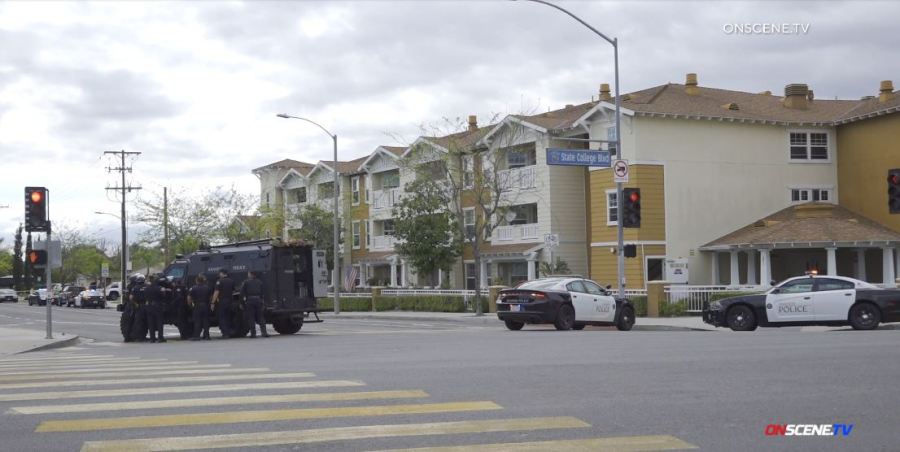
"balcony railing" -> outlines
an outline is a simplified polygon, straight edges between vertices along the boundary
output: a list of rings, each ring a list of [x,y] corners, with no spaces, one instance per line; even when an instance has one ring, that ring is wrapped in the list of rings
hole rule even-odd
[[[395,241],[394,236],[388,235],[383,235],[379,236],[373,236],[372,250],[378,250],[382,251],[387,250],[393,250]]]
[[[399,201],[399,188],[390,188],[383,190],[377,190],[373,191],[373,205],[374,209],[392,208],[397,201]]]
[[[501,189],[508,190],[535,188],[536,184],[536,166],[532,165],[508,170],[502,170],[498,172],[498,179]]]
[[[538,223],[533,223],[530,224],[498,226],[494,231],[493,241],[513,241],[534,239],[538,238]]]

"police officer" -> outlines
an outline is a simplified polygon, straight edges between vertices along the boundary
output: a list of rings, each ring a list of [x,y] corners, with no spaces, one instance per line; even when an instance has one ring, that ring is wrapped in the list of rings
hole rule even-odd
[[[202,335],[202,339],[206,340],[210,340],[209,331],[210,327],[209,314],[210,291],[204,274],[199,274],[195,280],[195,285],[189,290],[188,299],[189,304],[193,306],[193,323],[194,327],[192,341],[200,340]]]
[[[162,343],[166,342],[164,335],[164,318],[165,302],[167,295],[167,289],[163,286],[166,282],[165,278],[158,275],[153,275],[150,279],[150,283],[144,290],[144,295],[146,302],[147,321],[150,333],[150,342],[154,343],[158,342]]]
[[[177,278],[172,281],[172,298],[178,325],[180,335],[182,340],[190,339],[193,333],[189,333],[190,317],[191,315],[187,300],[187,290],[181,278]]]
[[[247,315],[247,320],[249,325],[252,339],[256,337],[256,324],[259,325],[262,337],[269,337],[266,328],[264,313],[264,292],[265,288],[262,282],[258,278],[256,272],[252,271],[248,273],[248,278],[243,284],[241,288],[241,294],[244,298]]]
[[[143,275],[137,274],[133,285],[129,295],[133,309],[133,314],[131,326],[131,341],[142,342],[146,340],[147,332],[147,314],[145,306],[146,299],[145,297],[146,281]]]
[[[228,338],[232,336],[234,332],[231,325],[230,310],[232,302],[234,290],[234,282],[229,276],[228,272],[223,269],[219,271],[219,277],[215,286],[215,291],[213,295],[213,302],[215,306],[215,312],[217,316],[218,324],[222,334],[222,338]]]

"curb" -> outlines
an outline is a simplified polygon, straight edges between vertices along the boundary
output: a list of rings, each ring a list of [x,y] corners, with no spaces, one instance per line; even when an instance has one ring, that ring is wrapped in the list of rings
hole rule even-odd
[[[48,350],[57,348],[61,348],[73,345],[79,342],[80,338],[77,334],[71,337],[63,340],[59,340],[52,343],[46,344],[33,348],[19,352],[13,354],[21,354],[31,352]]]
[[[362,314],[354,313],[350,314],[336,314],[331,313],[327,315],[320,314],[320,318],[324,319],[335,319],[346,318],[357,319],[407,321],[445,322],[454,323],[493,323],[498,319],[488,313],[481,317],[477,317],[473,314],[467,317],[454,318],[450,317],[409,316]]]

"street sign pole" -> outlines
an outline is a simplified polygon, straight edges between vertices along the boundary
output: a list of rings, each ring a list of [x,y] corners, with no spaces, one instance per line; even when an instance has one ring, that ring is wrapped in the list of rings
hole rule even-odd
[[[48,244],[47,248],[48,258],[45,266],[46,278],[46,291],[47,295],[46,306],[46,339],[53,339],[52,332],[52,325],[51,302],[53,295],[51,276],[52,269],[51,267],[49,255],[50,251],[51,235],[51,230],[52,228],[48,220],[47,236],[46,239]]]

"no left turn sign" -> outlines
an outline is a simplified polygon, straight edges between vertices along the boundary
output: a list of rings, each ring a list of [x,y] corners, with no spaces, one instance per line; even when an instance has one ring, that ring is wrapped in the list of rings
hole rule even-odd
[[[627,183],[629,180],[629,169],[627,160],[614,160],[612,167],[614,175],[614,183]]]

